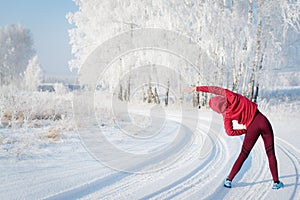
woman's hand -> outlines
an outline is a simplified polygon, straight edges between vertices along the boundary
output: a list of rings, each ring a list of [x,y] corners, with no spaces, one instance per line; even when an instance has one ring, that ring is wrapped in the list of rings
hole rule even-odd
[[[191,93],[196,91],[196,87],[189,87],[182,90],[187,93]]]

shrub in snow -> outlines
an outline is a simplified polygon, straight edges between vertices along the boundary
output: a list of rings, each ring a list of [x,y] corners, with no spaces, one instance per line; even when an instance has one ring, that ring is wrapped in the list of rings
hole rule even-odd
[[[3,131],[0,137],[0,152],[1,156],[6,155],[4,156],[16,158],[19,160],[32,159],[46,157],[56,152],[54,151],[49,151],[50,145],[54,146],[55,150],[55,145],[64,142],[66,137],[68,137],[60,127],[43,127],[37,128],[32,129],[28,128],[20,128],[13,131],[7,129],[3,130]]]
[[[38,60],[37,56],[34,56],[33,58],[29,60],[26,71],[25,70],[24,75],[25,89],[29,91],[36,91],[38,87],[41,82],[42,72],[40,66],[38,62]]]
[[[0,117],[1,121],[1,126],[8,127],[13,127],[25,125],[25,126],[29,126],[44,125],[39,121],[55,121],[60,120],[72,115],[72,104],[71,102],[72,98],[72,94],[60,95],[55,93],[43,92],[33,92],[23,91],[15,87],[10,85],[1,87],[0,98],[0,105],[1,113]]]
[[[68,91],[68,90],[64,84],[60,83],[55,83],[54,85],[54,89],[57,94],[59,95],[63,95],[67,93]]]

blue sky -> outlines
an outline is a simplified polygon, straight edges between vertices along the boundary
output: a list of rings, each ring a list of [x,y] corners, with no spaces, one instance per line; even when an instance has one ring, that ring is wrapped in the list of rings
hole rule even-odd
[[[68,12],[73,12],[78,9],[75,3],[71,0],[0,0],[0,26],[3,27],[10,24],[20,24],[25,28],[30,29],[33,36],[34,43],[34,47],[36,50],[42,68],[46,74],[55,75],[69,75],[71,73],[68,67],[68,61],[72,58],[71,51],[71,47],[69,44],[68,29],[72,28],[65,17]]]

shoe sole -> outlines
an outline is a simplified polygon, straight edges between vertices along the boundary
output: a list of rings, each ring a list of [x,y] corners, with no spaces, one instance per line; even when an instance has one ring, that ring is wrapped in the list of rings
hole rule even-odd
[[[282,188],[283,190],[283,187],[278,187],[280,188],[271,188],[274,190],[278,190]]]
[[[224,184],[224,187],[229,188],[231,188],[231,186],[228,186]]]

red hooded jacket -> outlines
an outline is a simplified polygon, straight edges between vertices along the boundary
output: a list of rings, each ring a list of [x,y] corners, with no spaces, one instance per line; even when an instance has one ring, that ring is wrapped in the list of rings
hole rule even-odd
[[[221,96],[216,96],[211,98],[209,104],[212,109],[217,112],[223,115],[224,122],[224,126],[226,133],[230,136],[242,135],[248,131],[245,129],[233,129],[232,120],[237,120],[239,124],[244,124],[247,128],[253,120],[255,116],[257,109],[257,104],[254,103],[247,98],[239,94],[233,92],[227,89],[222,88],[214,86],[197,86],[195,91],[201,92],[205,92],[215,94]]]

